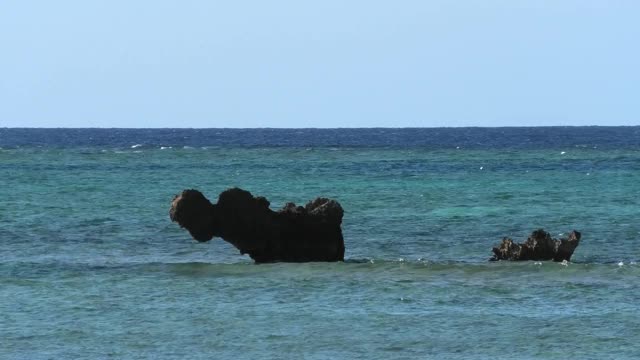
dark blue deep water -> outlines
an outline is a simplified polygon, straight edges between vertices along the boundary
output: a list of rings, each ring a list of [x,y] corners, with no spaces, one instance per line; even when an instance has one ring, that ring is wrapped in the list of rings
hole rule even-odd
[[[0,359],[87,359],[120,358],[178,359],[496,359],[640,359],[640,222],[640,127],[543,127],[531,128],[362,129],[0,129]],[[172,196],[185,188],[198,188],[214,202],[220,192],[235,185],[268,198],[275,210],[290,201],[301,204],[320,195],[338,200],[346,210],[343,224],[347,261],[341,263],[276,264],[256,265],[220,239],[198,244],[167,217]],[[537,227],[559,237],[576,228],[584,234],[570,263],[536,262],[488,262],[492,248],[505,235],[521,241]]]
[[[0,147],[41,147],[64,148],[93,147],[129,147],[133,142],[148,146],[174,146],[209,147],[214,146],[237,147],[306,147],[310,146],[371,147],[446,149],[461,147],[476,149],[529,149],[598,146],[610,149],[639,148],[640,127],[611,127],[594,126],[590,127],[515,127],[493,128],[430,128],[310,129],[95,129],[0,129]]]

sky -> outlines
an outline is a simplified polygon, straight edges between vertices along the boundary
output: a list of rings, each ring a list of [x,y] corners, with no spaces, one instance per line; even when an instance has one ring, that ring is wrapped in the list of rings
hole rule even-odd
[[[108,127],[285,128],[598,125],[640,125],[640,1],[500,0],[416,0],[330,0],[308,1],[290,0],[248,1],[182,0],[36,1],[0,0],[0,127]]]

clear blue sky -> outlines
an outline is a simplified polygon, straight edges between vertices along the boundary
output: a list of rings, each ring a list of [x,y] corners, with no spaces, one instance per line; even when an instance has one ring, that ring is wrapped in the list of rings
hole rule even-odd
[[[173,1],[147,0],[27,1],[0,1],[0,127],[389,127],[561,125],[640,125],[640,1],[538,0],[418,1],[332,0],[310,1],[279,0],[261,1]]]

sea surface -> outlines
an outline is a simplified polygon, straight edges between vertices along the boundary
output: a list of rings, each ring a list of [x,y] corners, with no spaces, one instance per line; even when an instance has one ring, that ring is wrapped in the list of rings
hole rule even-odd
[[[0,129],[0,359],[558,359],[639,359],[640,351],[640,127],[553,127],[543,128],[365,129]],[[336,198],[344,208],[345,263],[257,264],[220,239],[198,244],[167,216],[172,197],[186,187],[199,189],[215,203],[219,193],[235,185],[268,198],[275,210],[290,201],[302,204],[318,196]],[[506,235],[520,242],[539,227],[559,238],[576,228],[584,234],[571,262],[489,262],[491,250]]]

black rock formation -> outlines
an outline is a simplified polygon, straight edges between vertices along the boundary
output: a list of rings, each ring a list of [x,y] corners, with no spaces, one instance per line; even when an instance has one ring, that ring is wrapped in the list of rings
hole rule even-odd
[[[494,256],[490,260],[535,260],[539,261],[546,260],[551,260],[560,262],[565,260],[569,262],[573,253],[579,244],[581,236],[580,232],[573,230],[567,239],[563,238],[559,240],[553,239],[550,234],[541,229],[533,231],[524,243],[518,244],[514,243],[512,239],[505,237],[499,247],[493,247]]]
[[[235,246],[243,254],[248,254],[256,263],[279,262],[343,261],[345,248],[341,228],[343,209],[337,201],[319,197],[302,207],[289,202],[281,211],[275,212],[269,208],[270,202],[265,197],[254,197],[250,192],[237,188],[233,188],[220,193],[217,204],[213,204],[198,190],[185,190],[174,198],[170,211],[170,219],[189,231],[193,238],[201,242],[209,241],[214,237],[219,237]]]

